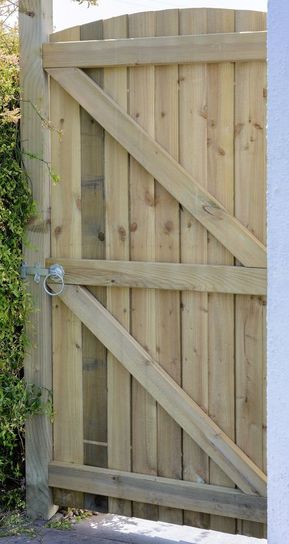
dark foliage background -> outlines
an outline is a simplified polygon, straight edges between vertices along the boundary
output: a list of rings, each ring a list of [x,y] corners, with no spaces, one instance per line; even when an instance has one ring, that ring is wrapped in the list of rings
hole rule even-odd
[[[20,87],[19,82],[18,36],[16,30],[8,30],[1,24],[0,29],[0,506],[2,510],[8,507],[19,506],[23,497],[24,485],[24,424],[27,417],[41,410],[41,391],[25,383],[23,375],[23,361],[25,350],[29,348],[25,334],[24,325],[29,313],[29,300],[24,283],[20,276],[20,268],[22,260],[22,245],[25,227],[34,210],[29,181],[22,167],[20,147],[19,114]]]

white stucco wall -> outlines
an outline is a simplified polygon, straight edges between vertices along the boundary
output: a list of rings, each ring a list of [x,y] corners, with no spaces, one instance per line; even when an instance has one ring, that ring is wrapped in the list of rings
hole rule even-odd
[[[268,320],[268,431],[269,519],[268,540],[269,544],[282,544],[289,543],[289,2],[282,0],[269,0],[268,27],[269,84],[268,133],[268,245],[269,267]]]

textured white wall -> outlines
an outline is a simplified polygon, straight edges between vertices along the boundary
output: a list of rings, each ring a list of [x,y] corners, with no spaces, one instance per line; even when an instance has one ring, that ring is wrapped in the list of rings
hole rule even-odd
[[[269,544],[282,544],[289,543],[289,2],[282,0],[269,0],[268,24],[269,90],[268,129],[268,241],[269,283],[268,306],[268,446],[269,502],[269,527],[268,540]]]

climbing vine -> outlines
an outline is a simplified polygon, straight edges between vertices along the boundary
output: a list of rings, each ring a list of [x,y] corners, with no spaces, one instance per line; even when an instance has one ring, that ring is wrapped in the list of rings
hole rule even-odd
[[[26,384],[23,375],[23,360],[25,352],[29,348],[24,326],[29,314],[29,298],[20,275],[20,269],[22,258],[22,245],[25,234],[25,226],[35,211],[31,193],[29,180],[22,167],[19,126],[19,103],[20,97],[19,86],[18,37],[16,30],[9,30],[1,24],[0,29],[0,450],[0,505],[2,512],[5,508],[18,506],[23,498],[24,484],[24,425],[27,418],[42,411],[41,391],[34,386]]]

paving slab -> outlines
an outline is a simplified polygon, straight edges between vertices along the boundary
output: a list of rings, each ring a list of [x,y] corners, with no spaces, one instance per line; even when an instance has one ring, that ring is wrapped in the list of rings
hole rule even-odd
[[[34,538],[22,536],[0,538],[0,544],[83,544],[266,544],[267,540],[248,537],[237,535],[230,535],[223,533],[184,526],[174,525],[162,522],[156,522],[134,518],[129,518],[111,514],[99,514],[88,518],[74,525],[71,529],[63,530],[49,529],[42,525],[36,526],[37,536]]]

